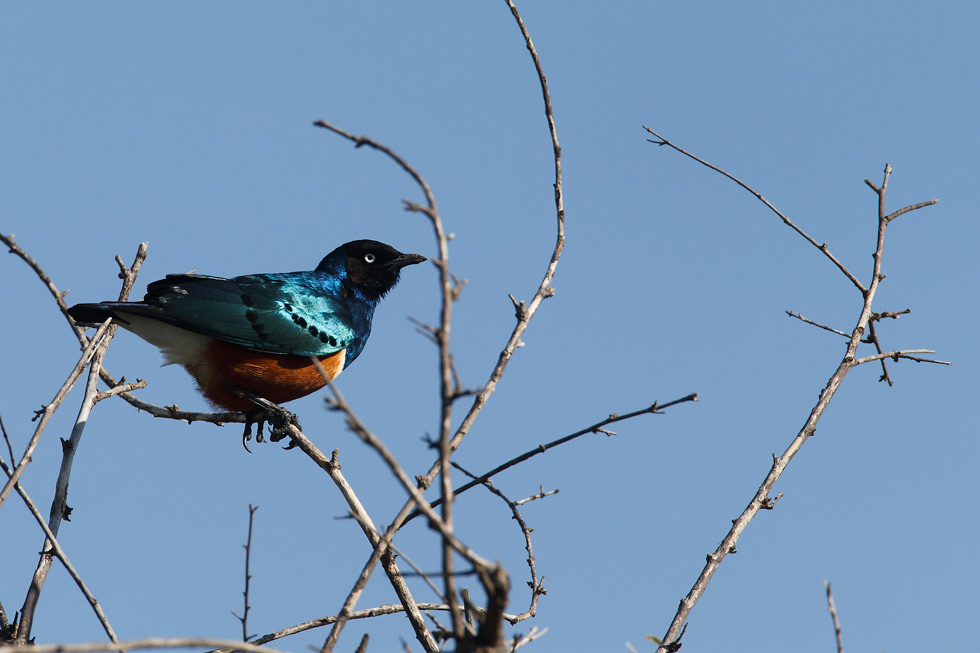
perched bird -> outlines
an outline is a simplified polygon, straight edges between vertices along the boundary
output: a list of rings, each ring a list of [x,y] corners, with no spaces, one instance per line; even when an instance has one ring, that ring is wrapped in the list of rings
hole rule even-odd
[[[385,244],[367,239],[345,243],[326,256],[313,271],[245,275],[229,279],[195,274],[175,274],[149,284],[143,301],[76,304],[67,311],[77,324],[97,325],[109,319],[161,349],[166,364],[180,364],[192,375],[205,398],[216,407],[246,413],[246,441],[251,433],[251,423],[258,420],[260,437],[264,419],[276,420],[276,415],[266,415],[247,397],[258,396],[278,405],[309,394],[327,385],[310,357],[318,359],[332,380],[359,356],[370,334],[373,315],[378,302],[398,283],[401,268],[427,260],[419,254],[403,254]]]

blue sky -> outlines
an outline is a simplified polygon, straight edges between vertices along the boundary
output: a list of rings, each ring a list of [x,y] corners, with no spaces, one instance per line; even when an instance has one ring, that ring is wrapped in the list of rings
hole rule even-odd
[[[698,392],[701,401],[615,426],[618,436],[583,438],[500,475],[495,484],[514,499],[559,487],[561,493],[523,507],[546,588],[536,619],[512,630],[547,627],[537,651],[653,651],[645,635],[661,636],[702,566],[801,425],[843,352],[843,339],[786,317],[787,309],[849,332],[857,318],[861,297],[836,269],[743,189],[647,139],[643,124],[748,182],[866,280],[874,247],[876,198],[864,183],[892,164],[888,209],[938,197],[939,205],[903,216],[889,226],[877,309],[913,312],[878,329],[886,348],[930,348],[955,366],[891,364],[892,388],[877,382],[878,368],[863,366],[849,375],[816,432],[776,486],[783,499],[753,522],[692,613],[684,645],[692,650],[829,651],[835,647],[821,580],[832,581],[846,648],[856,650],[955,650],[974,637],[979,569],[971,544],[977,540],[976,344],[978,79],[977,8],[962,2],[684,3],[561,3],[520,6],[548,76],[564,158],[568,242],[555,279],[556,296],[543,304],[497,391],[458,453],[458,462],[475,473],[607,416]],[[119,289],[114,254],[130,262],[141,240],[150,247],[134,296],[166,273],[193,271],[218,275],[309,269],[340,242],[370,237],[431,257],[435,251],[428,224],[401,209],[401,199],[422,200],[409,178],[381,156],[311,126],[319,118],[390,145],[431,183],[452,242],[453,269],[467,284],[455,309],[453,352],[465,385],[483,384],[514,322],[508,293],[529,300],[542,275],[554,240],[551,152],[536,77],[516,25],[504,3],[117,3],[4,4],[0,14],[0,229],[35,256],[72,303],[113,298]],[[156,420],[120,401],[106,401],[94,410],[76,459],[68,500],[74,511],[58,537],[122,638],[189,635],[238,637],[248,503],[256,504],[250,631],[261,634],[337,611],[369,552],[332,483],[301,454],[266,445],[242,451],[239,428]],[[422,439],[437,428],[436,350],[405,319],[437,320],[435,269],[412,267],[378,310],[372,340],[338,383],[353,407],[414,475],[427,469],[434,455]],[[77,344],[44,289],[22,261],[0,258],[4,382],[0,410],[18,456],[30,436],[32,411],[51,399],[77,358]],[[339,449],[344,472],[379,524],[392,518],[405,496],[381,462],[314,396],[290,404],[321,449]],[[500,500],[472,491],[459,501],[459,534],[485,558],[500,559],[512,573],[514,612],[526,608],[523,538]],[[140,339],[121,332],[105,359],[113,375],[147,379],[146,401],[204,410],[189,378]],[[22,603],[43,537],[15,496],[0,511],[0,601],[11,615]],[[46,585],[34,630],[38,643],[100,640],[100,625],[57,565]],[[23,481],[45,513],[81,392],[76,388],[50,425]],[[402,637],[417,646],[403,617],[349,625],[340,645],[352,651],[366,629],[374,651],[396,650]],[[434,536],[418,521],[397,544],[425,570],[439,565]],[[360,607],[395,601],[387,582],[376,573]],[[326,632],[310,631],[276,644],[291,651],[322,644]]]

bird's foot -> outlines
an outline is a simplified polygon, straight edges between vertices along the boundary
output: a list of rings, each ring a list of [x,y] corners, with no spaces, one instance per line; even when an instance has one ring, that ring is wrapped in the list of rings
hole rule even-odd
[[[276,406],[276,410],[267,411],[266,418],[269,422],[270,426],[270,438],[272,442],[278,442],[284,438],[290,437],[290,426],[295,425],[297,429],[302,430],[301,425],[298,419],[297,415],[283,408]],[[290,439],[289,444],[284,448],[289,449],[296,447],[295,440]]]
[[[252,439],[252,425],[257,424],[255,442],[265,442],[264,431],[267,421],[270,427],[270,440],[277,443],[290,435],[290,426],[295,425],[297,429],[302,429],[300,422],[295,414],[267,400],[252,393],[244,391],[239,391],[242,397],[247,398],[259,407],[244,413],[246,421],[243,436],[243,445],[248,452],[247,443]],[[285,448],[290,449],[296,446],[295,441],[291,440]]]

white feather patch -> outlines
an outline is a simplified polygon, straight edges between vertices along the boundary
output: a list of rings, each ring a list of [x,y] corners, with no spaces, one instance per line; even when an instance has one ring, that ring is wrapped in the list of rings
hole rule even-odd
[[[137,335],[160,349],[164,357],[164,365],[176,364],[193,366],[201,363],[204,358],[206,347],[212,339],[206,336],[152,319],[130,314],[122,316],[126,323],[118,322],[119,326]]]

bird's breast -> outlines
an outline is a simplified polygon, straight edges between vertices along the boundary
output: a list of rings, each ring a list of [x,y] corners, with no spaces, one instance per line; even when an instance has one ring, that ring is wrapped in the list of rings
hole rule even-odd
[[[233,411],[247,411],[256,408],[253,403],[239,396],[234,390],[247,391],[279,404],[305,396],[324,387],[327,383],[309,356],[278,355],[250,350],[227,342],[211,340],[206,347],[205,354],[199,363],[184,366],[198,382],[204,396],[215,405]],[[331,379],[335,379],[343,369],[346,356],[345,349],[327,356],[319,357],[319,361]]]

